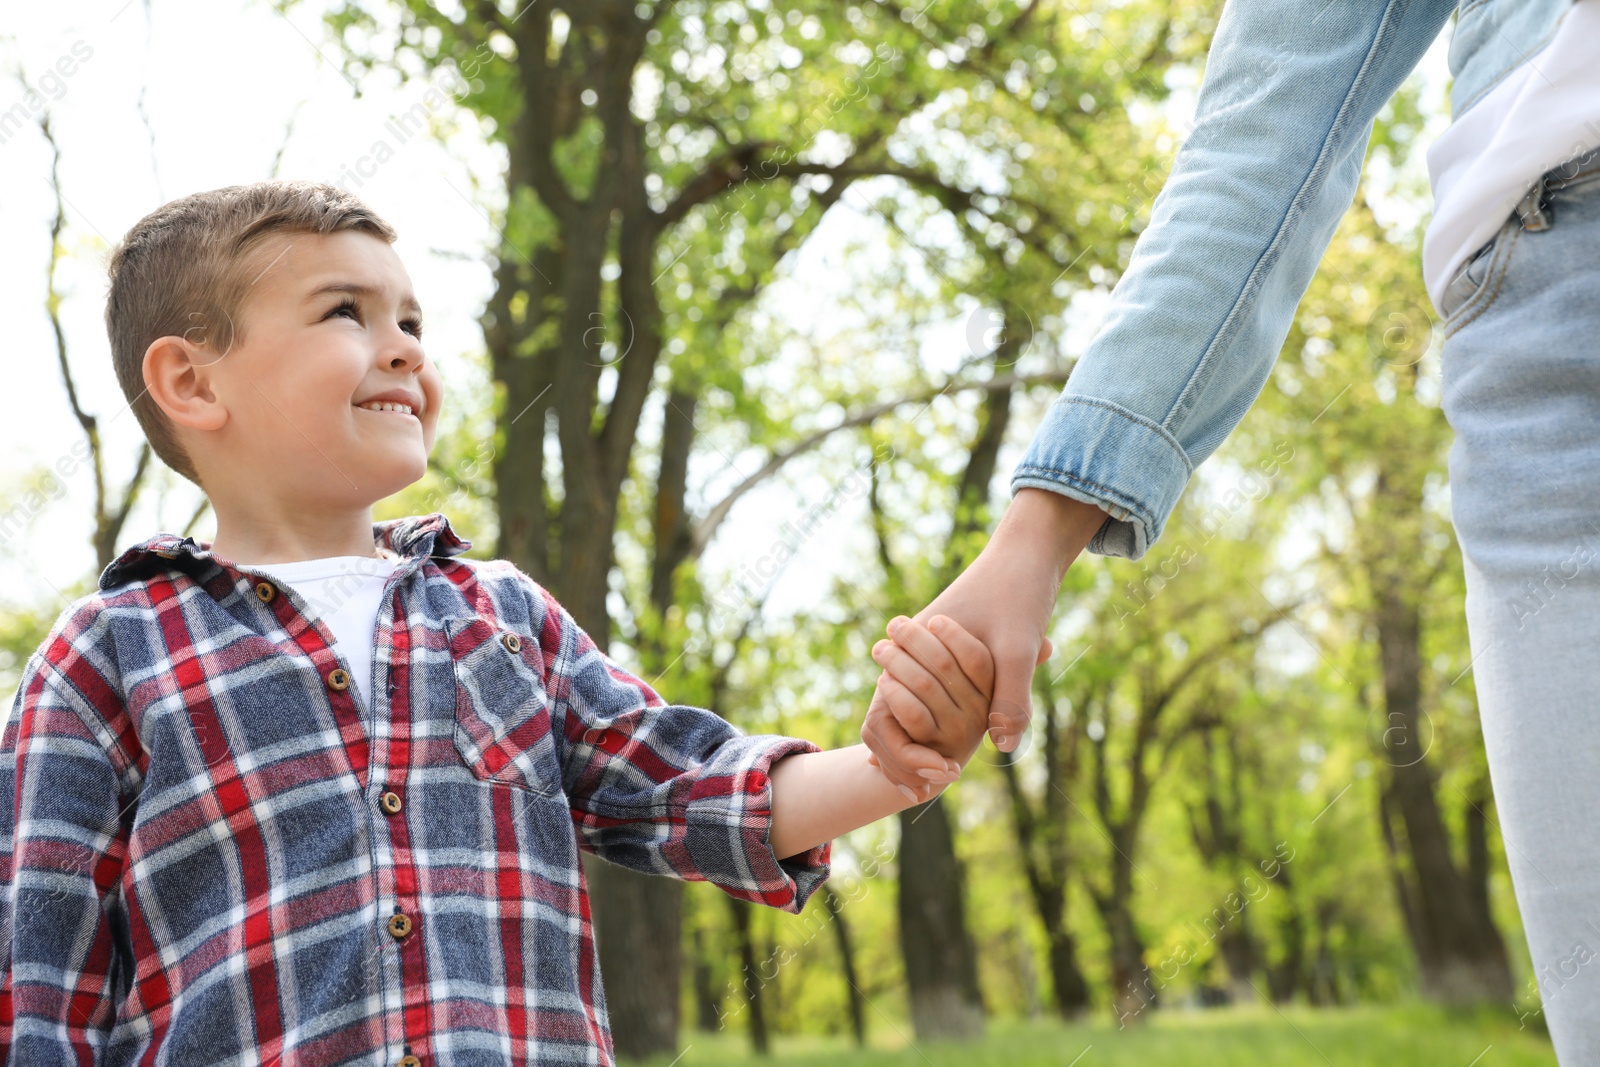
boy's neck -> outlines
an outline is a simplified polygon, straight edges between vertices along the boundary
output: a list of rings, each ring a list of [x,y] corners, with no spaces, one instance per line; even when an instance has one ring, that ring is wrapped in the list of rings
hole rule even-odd
[[[209,548],[214,555],[230,562],[250,564],[284,563],[338,556],[378,557],[373,535],[371,506],[349,509],[303,506],[261,506],[269,502],[258,499],[247,503],[229,502],[210,496],[217,521],[217,533]]]

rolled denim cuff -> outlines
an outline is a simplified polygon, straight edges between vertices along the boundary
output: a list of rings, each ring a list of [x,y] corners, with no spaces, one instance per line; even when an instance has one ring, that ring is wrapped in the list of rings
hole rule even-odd
[[[1011,479],[1012,492],[1028,487],[1050,490],[1102,507],[1110,516],[1086,547],[1092,553],[1136,559],[1141,558],[1160,535],[1194,469],[1179,441],[1157,423],[1109,401],[1083,396],[1062,396],[1052,405]]]

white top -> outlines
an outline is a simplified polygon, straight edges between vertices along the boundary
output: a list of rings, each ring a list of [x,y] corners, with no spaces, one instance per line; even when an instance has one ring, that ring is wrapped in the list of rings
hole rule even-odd
[[[1531,56],[1457,120],[1430,148],[1427,159],[1435,203],[1434,214],[1424,240],[1423,269],[1425,284],[1436,308],[1456,271],[1498,231],[1540,176],[1600,145],[1600,0],[1578,0],[1565,16],[1546,48]]]
[[[400,561],[398,557],[381,558],[352,556],[339,556],[303,561],[261,564],[238,563],[238,567],[266,573],[279,583],[293,588],[307,603],[312,617],[325,623],[335,636],[335,647],[352,667],[355,693],[370,715],[375,670],[374,649],[375,632],[385,583]]]

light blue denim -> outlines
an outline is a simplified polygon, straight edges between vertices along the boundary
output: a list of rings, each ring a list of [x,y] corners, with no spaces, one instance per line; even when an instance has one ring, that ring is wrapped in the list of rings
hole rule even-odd
[[[1456,434],[1450,460],[1453,516],[1464,555],[1473,668],[1499,820],[1549,1029],[1564,1066],[1600,1064],[1600,844],[1600,704],[1592,662],[1600,644],[1600,171],[1566,169],[1537,197],[1453,281],[1444,297],[1443,408]],[[1229,0],[1212,46],[1195,122],[1110,303],[1104,328],[1085,353],[1013,474],[1012,490],[1035,486],[1098,504],[1110,514],[1088,548],[1098,553],[1139,559],[1156,540],[1195,467],[1214,451],[1257,398],[1289,330],[1293,314],[1355,190],[1374,118],[1457,10],[1456,0]],[[1572,0],[1469,0],[1461,5],[1450,51],[1453,117],[1458,118],[1547,44]]]
[[[1194,123],[1113,296],[1103,330],[1085,352],[1013,474],[1012,490],[1035,486],[1101,505],[1110,515],[1088,548],[1093,552],[1139,559],[1158,538],[1194,467],[1213,452],[1258,397],[1313,273],[1356,189],[1373,119],[1415,66],[1457,7],[1455,0],[1229,0],[1213,41]],[[1450,52],[1453,114],[1457,119],[1491,88],[1546,45],[1572,0],[1469,0],[1461,5]]]
[[[1600,817],[1600,694],[1595,685],[1595,657],[1600,651],[1600,163],[1589,161],[1548,182],[1542,205],[1529,203],[1525,222],[1512,216],[1486,248],[1456,276],[1445,296],[1442,407],[1455,433],[1449,463],[1453,517],[1464,557],[1473,672],[1499,821],[1549,1030],[1562,1065],[1600,1064],[1600,847],[1595,836]]]

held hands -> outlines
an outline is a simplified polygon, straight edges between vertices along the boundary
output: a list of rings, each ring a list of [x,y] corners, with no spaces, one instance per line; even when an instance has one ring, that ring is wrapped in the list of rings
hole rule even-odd
[[[949,617],[933,617],[927,627],[904,618],[891,623],[896,639],[877,643],[872,655],[884,667],[873,702],[892,702],[899,713],[952,752],[951,760],[925,749],[934,764],[925,775],[912,774],[908,785],[891,778],[863,746],[855,745],[824,752],[798,752],[774,761],[770,770],[772,819],[768,842],[777,859],[792,857],[847,832],[929,799],[959,775],[960,768],[980,742],[989,721],[990,692],[994,683],[994,665],[986,645]]]
[[[926,801],[957,778],[989,729],[994,673],[993,659],[985,645],[948,616],[935,615],[925,625],[901,616],[888,623],[892,640],[879,641],[872,650],[873,659],[885,670],[879,677],[871,708],[886,707],[890,714],[882,715],[882,722],[911,732],[926,748],[917,750],[928,755],[915,769],[915,780],[890,778],[910,802]],[[870,710],[868,722],[863,726],[863,738],[872,744],[867,732],[873,724]]]
[[[1042,489],[1020,488],[986,547],[949,587],[915,617],[917,623],[930,623],[937,613],[959,622],[964,634],[977,638],[993,655],[993,696],[985,720],[998,750],[1015,751],[1031,717],[1030,684],[1036,666],[1050,656],[1052,648],[1045,634],[1064,572],[1108,517],[1100,507]],[[922,734],[929,722],[938,720],[938,709],[903,696],[892,705],[881,686],[870,706],[860,735],[886,779],[923,797],[927,783],[952,781],[951,757],[969,758],[973,749],[951,747],[949,738]]]

